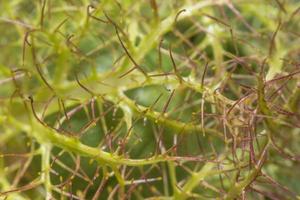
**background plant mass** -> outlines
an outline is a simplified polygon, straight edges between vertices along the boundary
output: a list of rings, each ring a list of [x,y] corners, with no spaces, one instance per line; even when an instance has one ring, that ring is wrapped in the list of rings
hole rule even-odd
[[[14,0],[0,0],[0,199],[179,199],[299,199],[300,187],[299,163],[300,159],[300,78],[300,0],[163,0],[100,0],[42,0],[36,1]]]

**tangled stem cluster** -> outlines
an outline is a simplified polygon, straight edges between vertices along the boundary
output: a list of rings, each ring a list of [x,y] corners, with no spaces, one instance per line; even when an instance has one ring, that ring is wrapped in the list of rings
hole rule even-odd
[[[244,0],[162,1],[69,1],[43,0],[30,3],[15,0],[2,2],[0,25],[2,32],[0,46],[5,50],[0,57],[0,199],[205,199],[297,199],[300,188],[292,182],[286,181],[284,177],[297,181],[300,177],[297,169],[300,160],[299,137],[300,132],[299,39],[300,2],[294,1],[248,1]]]

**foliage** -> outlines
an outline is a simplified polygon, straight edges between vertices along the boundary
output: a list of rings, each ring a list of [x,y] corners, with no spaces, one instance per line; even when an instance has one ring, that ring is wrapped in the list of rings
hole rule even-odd
[[[134,1],[130,0],[82,0],[74,1],[44,0],[36,1],[14,0],[1,0],[0,5],[0,48],[0,199],[205,199],[299,199],[300,185],[299,163],[300,159],[300,92],[299,88],[300,58],[299,46],[300,40],[300,2],[296,0],[163,0]]]

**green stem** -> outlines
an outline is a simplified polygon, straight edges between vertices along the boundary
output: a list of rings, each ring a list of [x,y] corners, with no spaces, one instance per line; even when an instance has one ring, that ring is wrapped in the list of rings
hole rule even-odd
[[[122,165],[135,166],[139,166],[153,164],[168,161],[168,157],[163,155],[157,156],[152,157],[144,159],[128,159],[121,156],[118,156],[111,153],[108,153],[97,148],[90,147],[81,143],[77,138],[70,137],[57,132],[51,128],[45,127],[37,122],[34,122],[33,126],[36,128],[33,131],[30,126],[21,123],[10,117],[9,121],[16,127],[26,132],[31,134],[38,142],[44,145],[48,144],[52,144],[56,146],[60,147],[64,149],[78,154],[79,155],[91,158],[97,160],[98,162],[112,166]]]
[[[42,160],[42,165],[41,180],[44,184],[46,192],[46,199],[48,200],[52,199],[52,195],[51,188],[52,187],[50,177],[50,173],[51,165],[50,167],[51,151],[51,144],[44,144],[40,146],[41,150]]]
[[[266,153],[268,147],[270,143],[270,140],[268,139],[264,141],[263,147],[260,153],[260,158],[257,163],[258,164],[253,167],[255,168],[251,170],[249,174],[243,181],[235,183],[230,189],[224,199],[227,200],[231,200],[237,198],[245,189],[248,186],[254,181],[259,174],[263,165],[263,160]]]

